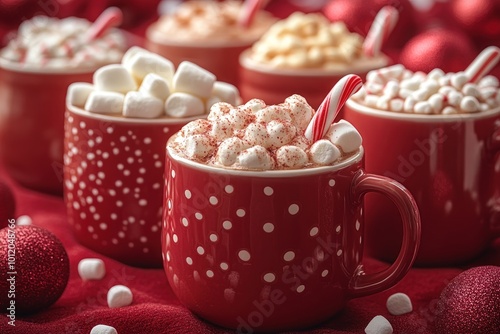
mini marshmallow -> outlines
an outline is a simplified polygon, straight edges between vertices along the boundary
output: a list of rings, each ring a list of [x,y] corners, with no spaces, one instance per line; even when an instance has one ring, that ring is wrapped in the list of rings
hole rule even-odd
[[[20,215],[16,220],[16,225],[21,226],[27,225],[31,225],[32,224],[32,220],[30,216],[28,215]]]
[[[136,79],[140,82],[144,79],[146,75],[150,73],[154,73],[165,79],[169,82],[171,81],[174,74],[174,67],[173,63],[169,60],[158,55],[153,53],[138,52],[126,63],[124,65]]]
[[[107,297],[107,303],[110,308],[117,308],[130,305],[133,300],[133,296],[131,290],[127,287],[123,285],[115,285],[108,290]]]
[[[238,156],[238,162],[241,167],[248,169],[260,170],[267,169],[273,169],[274,165],[274,162],[267,149],[261,146],[257,145],[242,151]]]
[[[463,94],[457,91],[450,91],[447,96],[448,98],[448,104],[451,104],[449,105],[457,107],[460,105],[461,101],[463,98]]]
[[[188,93],[176,92],[169,96],[165,103],[165,112],[168,116],[176,118],[181,118],[201,115],[205,113],[205,109],[202,100]]]
[[[443,105],[444,100],[444,96],[443,95],[438,93],[433,95],[428,99],[428,102],[434,111],[432,112],[437,114],[441,112]]]
[[[384,317],[380,315],[377,315],[372,319],[366,327],[365,329],[365,333],[368,334],[392,334],[393,330],[392,326],[388,320]]]
[[[122,93],[103,91],[93,91],[89,96],[85,104],[84,109],[90,112],[105,114],[117,114],[122,112],[125,97]]]
[[[204,158],[211,154],[215,150],[215,146],[213,144],[207,136],[202,134],[197,134],[186,138],[185,143],[185,150],[186,154],[189,158],[200,159]]]
[[[450,81],[451,85],[460,90],[463,86],[467,83],[468,79],[464,72],[460,72],[453,74],[450,79]]]
[[[415,91],[410,95],[417,101],[423,101],[427,99],[431,95],[431,91],[428,90],[424,88],[419,88],[419,89]]]
[[[499,85],[499,79],[496,77],[492,75],[488,75],[484,77],[478,82],[478,87],[498,87]]]
[[[267,124],[266,128],[268,135],[268,143],[271,148],[278,148],[289,143],[294,137],[296,133],[296,129],[291,123],[273,120]]]
[[[229,104],[224,102],[220,102],[215,104],[211,106],[210,111],[207,117],[208,121],[216,121],[223,117],[227,114],[232,110],[232,106]]]
[[[379,97],[376,95],[367,95],[364,100],[366,105],[370,107],[376,107],[378,100]]]
[[[125,94],[129,91],[137,90],[137,86],[134,80],[130,74],[124,66],[117,64],[113,64],[104,66],[95,71],[93,78],[93,82],[96,90],[103,91],[108,91],[121,93]]]
[[[252,99],[245,103],[244,107],[248,109],[252,112],[256,112],[266,107],[266,105],[264,101],[260,99]]]
[[[170,91],[167,80],[157,74],[153,73],[150,73],[145,76],[139,89],[139,92],[152,96],[163,101],[167,99],[170,94]]]
[[[354,152],[358,150],[362,143],[362,138],[360,134],[354,126],[350,123],[344,120],[340,120],[339,122],[333,124],[328,131],[326,135],[332,143],[341,148],[344,153],[349,153]]]
[[[296,169],[304,167],[308,162],[308,157],[306,152],[301,148],[296,146],[290,145],[285,145],[276,150],[276,158],[278,166],[284,168],[289,168]]]
[[[484,87],[479,90],[479,95],[483,100],[487,100],[493,97],[497,94],[498,89],[494,87]]]
[[[369,94],[378,94],[383,91],[384,86],[380,84],[374,83],[370,82],[372,83],[367,83],[365,86],[365,88]]]
[[[328,140],[324,139],[320,139],[311,145],[310,152],[311,160],[315,163],[321,165],[329,165],[339,159],[343,155],[340,151],[333,143]]]
[[[182,127],[181,132],[183,137],[187,137],[196,134],[202,134],[206,133],[210,131],[212,127],[211,123],[206,119],[197,119],[188,123]]]
[[[431,105],[428,101],[420,101],[416,103],[414,107],[414,112],[418,114],[431,114],[433,113],[433,109]]]
[[[404,99],[405,99],[410,96],[413,92],[413,91],[409,89],[405,89],[403,88],[399,90],[398,95],[400,97]]]
[[[117,330],[113,327],[107,325],[103,325],[101,324],[93,327],[90,333],[91,334],[118,334]]]
[[[407,295],[403,293],[395,293],[388,298],[386,304],[388,310],[390,314],[395,315],[401,315],[406,314],[412,312],[413,308],[412,307],[412,303],[408,295]]]
[[[239,97],[239,92],[237,88],[233,85],[228,83],[217,81],[213,84],[212,93],[212,95],[220,98],[220,100],[235,106],[237,105],[237,101]]]
[[[289,113],[281,107],[273,105],[274,106],[268,106],[260,110],[256,113],[256,121],[259,122],[269,122],[273,120],[278,120],[290,122],[291,121],[291,117]]]
[[[432,80],[426,80],[420,85],[420,89],[423,89],[428,92],[429,95],[436,93],[439,89],[440,87],[438,83],[436,81]]]
[[[124,101],[123,114],[125,117],[140,118],[148,118],[146,119],[156,118],[162,115],[164,111],[164,105],[162,101],[158,98],[141,93],[142,92],[131,91],[126,94]]]
[[[458,112],[454,107],[448,106],[443,109],[442,114],[445,115],[457,114]]]
[[[460,105],[460,109],[465,112],[470,113],[478,112],[480,109],[480,105],[477,99],[473,97],[469,96],[466,96],[461,100]]]
[[[404,104],[403,109],[405,112],[409,113],[413,112],[413,109],[417,101],[410,96],[404,100]]]
[[[269,146],[268,141],[268,133],[265,124],[261,123],[252,123],[247,126],[244,133],[243,140],[251,146],[257,145],[262,146],[267,148]]]
[[[430,79],[437,81],[441,78],[445,76],[445,75],[444,71],[438,68],[435,68],[428,73],[427,77]]]
[[[212,92],[213,87],[216,81],[215,75],[199,66],[193,63],[186,61],[182,61],[179,66],[173,77],[173,89],[178,92],[182,92],[191,94],[201,98],[208,98]]]
[[[216,157],[217,161],[224,166],[229,166],[233,165],[236,161],[239,153],[243,150],[249,147],[238,137],[230,137],[232,138],[225,139],[219,146]]]
[[[66,101],[67,104],[82,108],[84,107],[90,93],[94,90],[93,84],[80,82],[76,82],[69,85],[67,92]]]
[[[222,102],[221,98],[217,96],[212,96],[208,98],[205,103],[205,108],[206,110],[210,110],[213,105],[217,103]]]
[[[419,80],[418,80],[414,78],[411,78],[401,81],[400,86],[402,88],[414,91],[418,89],[420,84]]]
[[[78,272],[80,276],[83,280],[99,280],[103,278],[106,272],[104,263],[101,259],[95,258],[87,258],[81,260],[78,265]]]
[[[399,91],[399,85],[397,82],[393,81],[389,81],[384,88],[383,93],[383,95],[389,97],[389,98],[393,98],[397,96]]]
[[[129,65],[131,60],[136,54],[142,53],[143,54],[148,54],[151,52],[143,48],[136,46],[132,46],[124,53],[121,63],[126,67],[128,67],[128,63]]]
[[[395,98],[397,99],[392,99],[389,103],[389,109],[390,111],[399,112],[403,112],[404,102],[402,99],[399,99]]]
[[[376,107],[379,109],[383,110],[387,110],[389,107],[389,102],[391,98],[388,96],[383,95],[379,97],[377,102],[376,103]]]
[[[476,97],[476,98],[480,96],[480,93],[475,84],[467,83],[466,83],[461,90],[464,95],[465,96],[469,96]]]

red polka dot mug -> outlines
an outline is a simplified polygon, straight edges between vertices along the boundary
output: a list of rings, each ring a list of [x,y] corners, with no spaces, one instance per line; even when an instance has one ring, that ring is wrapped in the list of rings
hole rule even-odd
[[[162,267],[160,239],[165,145],[168,137],[194,118],[176,119],[132,119],[91,113],[68,105],[65,120],[64,163],[64,195],[68,216],[68,220],[78,241],[89,248],[110,257],[127,264],[144,267]]]
[[[191,161],[175,155],[167,146],[165,173],[166,181],[163,217],[162,240],[164,267],[170,286],[181,302],[197,315],[216,324],[235,329],[242,334],[260,331],[277,331],[304,328],[324,321],[341,309],[349,299],[379,292],[396,284],[406,273],[413,263],[418,248],[420,235],[420,218],[417,207],[410,193],[398,183],[388,178],[365,173],[363,169],[363,150],[333,166],[297,170],[247,171],[223,169]],[[363,195],[372,191],[380,192],[389,198],[399,210],[403,223],[402,246],[398,257],[388,269],[377,273],[365,273],[361,264],[363,258],[364,228]]]

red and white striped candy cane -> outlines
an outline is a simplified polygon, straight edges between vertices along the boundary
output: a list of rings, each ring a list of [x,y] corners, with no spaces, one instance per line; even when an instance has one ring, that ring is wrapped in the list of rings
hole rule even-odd
[[[397,9],[391,6],[384,6],[377,14],[374,20],[364,41],[363,46],[363,51],[365,55],[370,57],[377,56],[380,54],[384,41],[386,40],[394,28],[397,22],[399,17],[399,13]]]
[[[248,28],[251,24],[252,23],[255,16],[259,9],[263,8],[269,1],[270,0],[247,0],[244,4],[240,18],[239,22],[242,27]]]
[[[323,101],[314,115],[304,133],[305,137],[315,142],[324,136],[335,119],[337,115],[349,97],[358,91],[362,86],[362,81],[360,77],[353,74],[345,76],[337,82]]]
[[[483,77],[490,72],[493,67],[499,62],[500,58],[500,49],[495,46],[489,46],[481,52],[467,68],[465,71],[469,83],[476,83]]]
[[[114,27],[118,26],[122,23],[123,19],[123,13],[119,8],[115,7],[109,7],[101,13],[101,14],[92,25],[89,29],[87,33],[87,40],[91,41],[96,39],[102,36],[105,32]]]

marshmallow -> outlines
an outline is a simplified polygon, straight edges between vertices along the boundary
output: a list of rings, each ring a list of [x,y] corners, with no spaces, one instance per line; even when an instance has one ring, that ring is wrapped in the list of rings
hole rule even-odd
[[[230,137],[232,138],[225,139],[219,146],[216,157],[217,161],[224,166],[229,166],[233,165],[236,161],[239,153],[243,150],[249,147],[238,137]]]
[[[448,96],[448,104],[451,104],[449,105],[457,107],[460,105],[461,101],[463,98],[463,94],[457,91],[450,91],[447,96]]]
[[[439,89],[440,87],[438,83],[436,81],[432,80],[426,80],[420,85],[420,89],[423,89],[428,92],[429,95],[436,93]]]
[[[388,96],[389,98],[393,98],[397,96],[399,91],[399,85],[398,83],[393,81],[389,81],[384,88],[383,92],[384,96]]]
[[[386,304],[388,310],[390,314],[395,315],[401,315],[412,312],[413,308],[412,307],[412,303],[410,299],[406,294],[402,293],[395,293],[388,298]]]
[[[442,112],[443,115],[447,115],[456,114],[458,113],[456,109],[454,107],[448,106],[444,108]]]
[[[133,56],[124,65],[136,79],[140,82],[144,79],[146,75],[150,73],[154,73],[165,79],[170,82],[174,74],[174,66],[172,62],[156,54],[148,52],[149,53],[139,52]]]
[[[389,108],[389,104],[390,98],[391,97],[383,95],[379,97],[375,104],[376,108],[383,110],[387,110]]]
[[[405,100],[403,106],[403,110],[408,113],[414,112],[413,111],[413,109],[417,101],[410,96],[408,96]]]
[[[132,303],[133,297],[131,290],[127,287],[123,285],[115,285],[108,290],[107,297],[107,303],[110,308],[117,308],[130,305]]]
[[[212,96],[208,98],[205,103],[205,108],[206,110],[210,110],[213,105],[217,103],[222,102],[222,99],[220,97],[216,96]]]
[[[427,77],[430,79],[437,81],[441,78],[445,76],[445,75],[444,71],[438,68],[435,68],[428,73]]]
[[[121,93],[126,93],[129,91],[136,90],[137,86],[134,80],[130,74],[124,66],[117,64],[113,64],[104,66],[95,71],[93,78],[93,82],[96,90],[105,91],[109,91]]]
[[[433,108],[431,104],[427,101],[420,101],[416,103],[414,107],[414,112],[418,114],[432,114],[433,112]]]
[[[153,73],[150,73],[145,76],[139,89],[139,92],[150,95],[160,100],[164,101],[169,97],[170,91],[167,80],[157,74]]]
[[[93,85],[89,83],[76,82],[69,85],[67,92],[66,102],[67,104],[82,108],[84,107],[87,99],[90,94],[94,89]]]
[[[227,114],[232,110],[232,106],[229,104],[224,102],[220,102],[215,104],[211,106],[210,111],[207,117],[208,121],[216,121],[223,117]]]
[[[140,53],[144,54],[148,54],[151,52],[143,48],[136,46],[132,46],[124,53],[121,63],[126,67],[128,67],[132,58],[136,55]]]
[[[399,112],[403,112],[404,102],[402,99],[399,99],[395,98],[397,99],[392,99],[389,103],[389,109],[390,111]]]
[[[202,134],[206,133],[210,131],[212,126],[210,122],[208,120],[204,119],[197,119],[190,122],[183,126],[181,130],[182,136],[187,137],[196,134]]]
[[[475,84],[467,83],[462,87],[462,92],[464,95],[465,96],[469,96],[476,97],[476,98],[480,96],[480,93]]]
[[[191,94],[201,98],[208,98],[212,91],[216,79],[215,75],[195,64],[187,61],[182,61],[179,66],[173,77],[173,89],[178,92],[182,92]]]
[[[113,114],[122,113],[123,106],[124,102],[124,95],[116,92],[100,91],[93,91],[89,96],[85,104],[84,109],[90,112],[106,114]]]
[[[307,127],[314,114],[314,110],[301,95],[293,95],[285,99],[285,104],[287,104],[290,109],[290,116],[292,121],[295,125],[299,131],[304,131]]]
[[[332,125],[328,131],[326,135],[330,140],[334,144],[340,147],[344,153],[350,153],[358,150],[362,143],[362,138],[360,134],[352,124],[344,120],[340,120],[340,121]]]
[[[259,99],[252,99],[245,103],[244,107],[248,109],[252,112],[256,112],[266,107],[266,105],[264,101]]]
[[[220,118],[220,119],[216,121],[212,121],[212,127],[210,133],[210,134],[215,140],[220,141],[232,136],[233,132],[230,122],[227,118]]]
[[[478,112],[480,109],[480,105],[478,101],[475,97],[467,96],[466,96],[461,100],[460,105],[460,109],[465,112],[470,113]]]
[[[278,120],[290,122],[291,121],[291,117],[289,113],[285,109],[281,107],[276,105],[271,105],[273,106],[267,106],[260,110],[256,112],[256,121],[259,122],[269,122],[273,120]]]
[[[20,215],[16,220],[16,225],[21,226],[27,225],[31,225],[32,224],[32,220],[30,216],[28,215]]]
[[[99,280],[103,278],[106,272],[104,263],[101,259],[95,258],[87,258],[81,260],[78,265],[78,272],[80,276],[83,280]]]
[[[467,83],[468,79],[468,78],[464,72],[458,72],[460,73],[453,74],[450,79],[450,81],[451,85],[458,89],[460,89]]]
[[[302,148],[295,146],[290,145],[286,145],[277,149],[276,154],[276,158],[278,166],[282,168],[289,168],[296,169],[304,167],[308,162],[308,157],[306,152]]]
[[[204,103],[197,97],[187,93],[177,92],[169,96],[165,103],[165,112],[168,116],[176,118],[181,118],[201,115],[205,113]]]
[[[444,96],[443,95],[438,93],[433,95],[428,99],[428,103],[429,103],[433,110],[433,113],[439,114],[441,112],[443,105],[444,100]]]
[[[233,85],[228,83],[217,81],[213,84],[212,93],[212,95],[221,99],[219,100],[230,104],[236,107],[239,96],[239,92],[237,88]]]
[[[289,143],[294,137],[296,133],[296,129],[291,123],[273,120],[267,124],[266,128],[268,135],[268,143],[271,148],[278,148]]]
[[[142,118],[156,118],[162,115],[164,111],[164,105],[162,100],[152,96],[146,95],[140,92],[132,91],[126,94],[124,101],[123,114],[125,117]]]
[[[365,329],[365,333],[368,334],[392,334],[393,330],[392,326],[388,320],[384,317],[380,315],[377,315],[372,319],[366,327]]]
[[[90,333],[91,334],[118,334],[117,330],[113,327],[105,325],[100,324],[93,327]]]
[[[247,144],[252,146],[257,145],[262,146],[267,148],[269,146],[268,139],[268,133],[265,124],[261,123],[251,123],[246,127],[244,134],[243,139]]]
[[[478,82],[478,87],[498,87],[499,85],[499,80],[497,77],[490,75],[488,75],[484,77]]]
[[[238,156],[238,161],[239,165],[247,169],[263,170],[264,169],[273,169],[274,165],[274,162],[267,149],[261,146],[257,145],[242,151]]]
[[[315,163],[321,165],[329,165],[331,164],[340,158],[342,154],[338,148],[328,140],[324,139],[320,139],[313,144],[310,149],[311,160]]]
[[[201,134],[197,134],[186,138],[185,143],[185,151],[187,156],[191,158],[197,159],[201,159],[206,157],[210,155],[215,149],[214,145],[206,135]]]

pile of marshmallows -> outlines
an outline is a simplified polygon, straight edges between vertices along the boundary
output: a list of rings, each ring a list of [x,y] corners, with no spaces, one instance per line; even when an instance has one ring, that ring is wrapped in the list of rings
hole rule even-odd
[[[331,165],[360,149],[362,139],[358,131],[349,123],[343,120],[333,124],[322,139],[313,142],[305,137],[304,133],[315,111],[301,95],[291,95],[281,104],[267,106],[262,100],[252,99],[245,104],[235,107],[225,103],[218,103],[213,105],[207,119],[198,119],[189,123],[183,127],[169,147],[176,153],[189,159],[210,165],[238,169],[260,170],[283,169],[294,169],[318,166]]]
[[[331,22],[321,14],[305,14],[297,12],[274,24],[252,48],[252,57],[255,61],[279,67],[294,68],[302,68],[338,66],[338,63],[350,63],[361,55],[363,40],[361,36],[355,33],[350,33],[343,22]]]
[[[500,106],[499,80],[493,76],[485,76],[476,84],[468,82],[468,78],[464,72],[450,73],[445,74],[441,69],[435,69],[427,74],[408,70],[402,65],[396,65],[372,71],[368,73],[366,82],[363,90],[353,96],[354,100],[373,108],[389,111],[422,114],[442,114],[447,115],[451,114],[474,113],[493,109]]]
[[[164,117],[181,118],[201,115],[206,113],[214,103],[222,101],[235,105],[239,99],[239,93],[236,87],[227,83],[216,81],[215,75],[193,63],[186,61],[180,63],[176,71],[172,62],[160,56],[139,47],[132,47],[124,54],[121,64],[106,65],[98,69],[93,75],[93,84],[87,83],[74,83],[68,88],[67,103],[94,113],[114,115],[136,118],[153,118]]]

